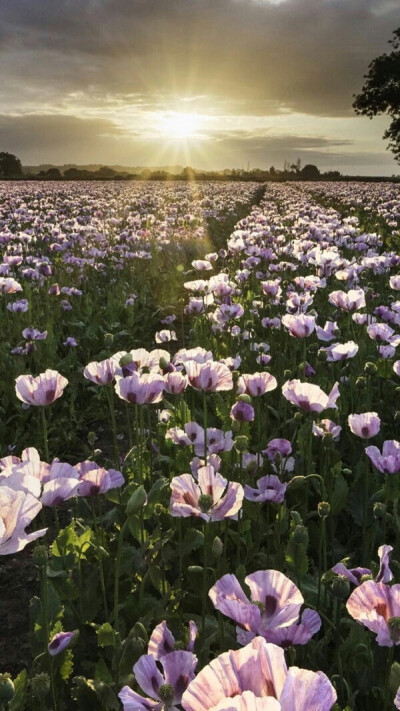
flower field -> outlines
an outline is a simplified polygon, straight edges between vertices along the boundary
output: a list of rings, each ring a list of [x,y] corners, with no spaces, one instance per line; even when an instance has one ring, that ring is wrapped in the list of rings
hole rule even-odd
[[[0,710],[187,711],[370,711],[400,708],[400,406],[400,186],[389,183],[126,183],[0,182],[0,308],[1,312],[0,447],[0,611],[19,608],[18,626],[10,614],[0,636]]]

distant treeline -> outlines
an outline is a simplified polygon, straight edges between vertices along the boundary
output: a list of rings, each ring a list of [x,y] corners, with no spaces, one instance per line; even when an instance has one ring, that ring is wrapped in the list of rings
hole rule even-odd
[[[299,159],[294,165],[286,161],[283,171],[272,166],[267,170],[263,169],[226,169],[222,171],[199,171],[187,166],[179,172],[156,169],[143,169],[136,173],[122,170],[116,170],[107,166],[103,166],[97,169],[91,169],[76,167],[69,167],[64,170],[54,166],[34,172],[31,167],[25,171],[19,159],[11,153],[0,152],[0,179],[4,180],[77,181],[130,181],[134,180],[145,181],[149,180],[165,182],[172,181],[251,181],[255,182],[303,180],[310,181],[316,180],[378,181],[400,181],[400,177],[358,176],[346,176],[337,171],[320,172],[317,166],[308,163],[303,168]]]

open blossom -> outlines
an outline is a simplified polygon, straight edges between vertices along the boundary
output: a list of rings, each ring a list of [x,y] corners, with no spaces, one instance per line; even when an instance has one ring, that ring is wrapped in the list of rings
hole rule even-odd
[[[274,475],[268,475],[260,478],[257,482],[257,488],[250,487],[249,485],[245,485],[244,490],[244,496],[247,500],[255,502],[263,502],[267,501],[275,503],[281,503],[283,502],[287,486],[286,484],[282,483],[278,477]]]
[[[327,362],[333,362],[340,361],[352,358],[358,353],[359,347],[354,341],[349,341],[345,343],[337,343],[321,349],[320,350],[327,353]]]
[[[20,300],[7,304],[7,309],[11,312],[16,313],[27,312],[28,308],[29,308],[29,304],[27,299],[20,299]]]
[[[289,332],[292,337],[301,338],[307,337],[312,334],[315,329],[315,317],[303,314],[293,315],[286,314],[282,318],[282,323]]]
[[[380,561],[379,571],[375,578],[375,582],[389,583],[393,578],[393,574],[390,568],[390,554],[394,547],[387,545],[383,545],[378,548],[378,554]],[[332,572],[342,576],[357,586],[361,584],[361,580],[364,575],[368,575],[372,576],[372,571],[366,568],[360,567],[348,569],[342,561],[332,567]]]
[[[27,340],[45,340],[47,337],[47,331],[40,332],[39,330],[33,327],[27,327],[29,328],[25,328],[22,332],[22,336]]]
[[[191,474],[185,474],[173,478],[170,485],[172,492],[170,504],[170,511],[172,516],[181,517],[199,517],[206,521],[219,521],[225,518],[232,518],[237,519],[237,515],[242,505],[243,497],[243,488],[238,482],[229,482],[210,465],[198,468],[197,475],[197,483]]]
[[[115,374],[115,362],[112,358],[97,362],[90,362],[85,368],[83,372],[84,377],[98,385],[108,385],[113,381]]]
[[[120,398],[125,400],[131,404],[148,404],[160,402],[163,396],[164,382],[164,378],[156,373],[148,373],[141,375],[135,371],[133,374],[127,377],[117,377],[116,381],[115,390]]]
[[[22,286],[14,279],[10,277],[0,277],[0,294],[10,294],[20,292],[22,291]]]
[[[175,651],[176,640],[169,629],[165,620],[154,628],[149,640],[148,649],[148,654],[153,656],[157,660],[161,660],[165,655]],[[187,651],[193,652],[195,640],[198,632],[197,627],[193,621],[189,621],[188,625],[189,629],[189,640],[187,646]]]
[[[251,592],[251,602],[247,597],[235,576],[230,574],[225,575],[209,590],[209,595],[216,609],[232,619],[237,623],[237,637],[239,643],[244,644],[259,634],[270,642],[272,634],[274,643],[280,644],[280,638],[285,642],[289,635],[279,636],[282,630],[293,626],[292,636],[297,638],[297,644],[305,644],[320,629],[321,623],[320,616],[315,612],[308,609],[305,621],[304,616],[299,620],[301,608],[304,602],[304,598],[294,583],[282,573],[276,570],[260,570],[246,577],[245,581]]]
[[[355,311],[366,306],[365,297],[365,292],[361,289],[352,289],[347,292],[341,291],[334,291],[329,294],[329,302],[342,310],[348,312]]]
[[[333,340],[338,329],[337,327],[337,323],[330,321],[326,321],[324,327],[316,326],[316,334],[319,340],[326,342]]]
[[[376,435],[380,430],[381,420],[376,412],[366,412],[368,413],[356,414],[352,414],[348,416],[348,422],[351,432],[357,436],[364,439],[368,439]]]
[[[169,394],[181,394],[186,388],[188,384],[188,380],[187,377],[178,371],[167,373],[165,377],[164,388],[165,392]]]
[[[68,380],[55,370],[48,369],[36,377],[29,375],[21,375],[16,378],[16,395],[21,401],[27,404],[37,406],[43,406],[51,404],[57,399],[62,396],[64,389],[68,383]]]
[[[177,340],[176,332],[170,330],[164,329],[155,333],[155,342],[158,343],[168,342]]]
[[[187,711],[330,711],[337,698],[335,690],[326,675],[321,672],[314,672],[296,667],[287,668],[283,650],[274,644],[267,643],[262,637],[257,637],[244,647],[235,651],[231,650],[220,655],[203,668],[190,684],[182,697],[182,706]]]
[[[230,417],[234,420],[238,422],[249,422],[254,420],[255,414],[253,406],[249,403],[242,400],[238,400],[232,407],[230,411]]]
[[[310,411],[320,412],[326,409],[337,408],[336,401],[340,394],[337,381],[327,396],[320,387],[314,384],[304,383],[298,380],[286,381],[282,387],[282,395],[293,404],[299,407],[306,412],[312,412]]]
[[[0,487],[0,555],[12,554],[24,549],[28,543],[42,536],[46,533],[47,529],[38,530],[28,534],[25,532],[25,528],[30,524],[42,508],[40,501],[29,493],[21,490],[15,490],[3,483]]]
[[[387,440],[382,444],[382,454],[376,446],[370,446],[366,447],[365,452],[370,459],[377,470],[385,474],[395,474],[400,472],[400,442],[393,440]]]
[[[231,390],[233,386],[232,374],[227,365],[216,361],[208,361],[204,363],[199,363],[193,360],[185,361],[185,368],[189,383],[194,389],[202,391],[224,391]]]
[[[70,644],[72,640],[75,636],[77,632],[61,632],[54,635],[50,641],[48,645],[48,651],[51,656],[55,656],[65,650]]]
[[[400,637],[398,629],[391,629],[391,619],[400,617],[400,585],[396,585],[390,586],[382,582],[377,582],[368,580],[355,589],[350,596],[347,602],[346,606],[349,613],[355,620],[369,629],[377,635],[376,640],[379,646],[390,646],[400,644]]]
[[[265,372],[258,372],[260,373],[247,374],[241,375],[238,380],[237,391],[240,394],[246,394],[253,397],[261,396],[277,388],[277,383],[276,378],[269,373]]]
[[[74,467],[77,471],[79,475],[79,481],[77,489],[78,496],[91,496],[105,493],[111,489],[121,487],[125,482],[122,472],[112,469],[107,470],[98,466],[94,461],[85,461],[78,464]]]
[[[134,675],[139,686],[148,697],[143,697],[128,686],[124,686],[118,695],[125,711],[155,711],[164,707],[166,708],[175,709],[175,705],[181,702],[182,696],[190,681],[194,679],[197,662],[197,657],[191,652],[178,650],[171,652],[158,659],[164,673],[161,673],[154,657],[150,654],[141,656],[133,668]]]

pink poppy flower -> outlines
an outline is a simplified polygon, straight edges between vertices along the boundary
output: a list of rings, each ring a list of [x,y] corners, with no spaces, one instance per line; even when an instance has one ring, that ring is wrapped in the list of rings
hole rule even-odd
[[[17,397],[23,402],[30,405],[39,406],[45,406],[51,404],[57,399],[62,396],[64,389],[69,381],[55,370],[48,369],[36,377],[29,375],[22,375],[17,377],[15,387]]]
[[[325,394],[320,387],[314,384],[304,383],[298,380],[286,381],[282,387],[282,395],[293,404],[299,407],[306,412],[320,412],[326,409],[337,409],[336,401],[340,394],[337,381],[328,395]]]
[[[24,529],[30,524],[42,508],[42,505],[38,499],[30,494],[23,491],[17,491],[4,484],[0,487],[0,555],[6,555],[15,553],[25,548],[28,543],[46,534],[47,528],[39,530],[27,534]]]
[[[98,466],[94,461],[85,461],[78,464],[73,467],[77,470],[79,477],[79,481],[77,491],[77,496],[91,496],[105,493],[111,489],[121,487],[125,482],[124,478],[121,472],[113,469],[107,470]]]
[[[115,362],[111,359],[106,359],[99,362],[90,362],[85,368],[83,372],[84,377],[98,385],[108,385],[113,381],[115,374]]]
[[[241,375],[238,380],[237,391],[240,394],[246,394],[255,397],[261,396],[277,388],[277,383],[276,378],[267,372],[258,372],[260,373],[247,374]]]
[[[213,354],[205,349],[201,347],[197,347],[190,349],[182,349],[178,351],[175,355],[173,359],[174,364],[177,365],[186,363],[188,361],[194,361],[198,363],[204,363],[213,360]]]
[[[163,396],[164,382],[164,377],[154,373],[149,373],[141,375],[135,371],[132,375],[123,378],[117,376],[116,380],[115,389],[119,397],[125,400],[131,404],[148,404],[160,402]]]
[[[284,499],[287,485],[281,482],[277,476],[273,475],[268,475],[260,478],[257,482],[257,488],[253,488],[248,485],[245,485],[244,490],[244,496],[247,500],[255,502],[262,502],[267,501],[275,503],[282,503]]]
[[[324,328],[320,327],[321,326],[316,326],[316,334],[319,340],[326,342],[333,340],[338,329],[337,326],[337,322],[327,321],[326,320]]]
[[[170,330],[164,329],[155,333],[155,342],[157,343],[161,343],[175,341],[177,340],[176,332]]]
[[[159,709],[165,706],[173,711],[181,701],[182,695],[186,690],[190,681],[194,679],[197,662],[197,657],[189,651],[174,651],[163,656],[159,661],[163,670],[163,675],[156,664],[156,659],[151,655],[142,655],[133,668],[133,672],[140,687],[148,697],[143,697],[128,686],[124,686],[118,695],[125,711],[149,711]]]
[[[157,660],[162,659],[165,655],[175,651],[176,641],[169,629],[165,620],[155,627],[150,637],[148,645],[148,654],[153,656]],[[189,621],[189,639],[186,651],[193,652],[195,640],[198,632],[197,627],[193,621]]]
[[[210,589],[209,595],[215,607],[221,612],[235,621],[238,625],[236,629],[239,643],[245,644],[256,636],[260,635],[270,642],[270,633],[293,625],[298,626],[300,611],[305,599],[294,583],[281,572],[274,570],[260,570],[246,577],[245,581],[251,591],[251,602],[247,597],[235,576],[230,574],[225,575]],[[301,634],[297,636],[303,640],[302,644],[306,643],[322,624],[318,614],[307,627],[310,633],[307,638],[307,628],[301,629]]]
[[[197,483],[191,474],[185,474],[173,478],[170,485],[172,492],[170,503],[170,514],[175,517],[199,517],[206,521],[219,521],[225,518],[232,518],[236,520],[243,501],[243,488],[238,482],[229,482],[209,465],[198,468],[197,477]]]
[[[257,637],[240,650],[224,652],[202,669],[196,677],[189,685],[182,697],[182,705],[185,711],[227,711],[231,709],[235,711],[312,711],[330,711],[337,698],[335,690],[326,675],[321,672],[314,672],[294,667],[287,669],[283,649],[273,644],[269,644],[261,637]]]
[[[0,293],[7,294],[17,293],[22,291],[22,286],[14,279],[10,277],[0,277]]]
[[[400,443],[395,440],[387,440],[382,444],[382,454],[376,446],[370,446],[366,447],[365,452],[372,462],[375,468],[382,473],[387,474],[395,474],[400,472]]]
[[[227,391],[233,389],[233,382],[231,370],[225,364],[215,361],[209,361],[205,363],[199,363],[192,360],[185,362],[185,368],[189,383],[194,389],[202,391]]]
[[[400,585],[389,586],[382,582],[378,583],[372,580],[368,580],[355,589],[350,596],[347,602],[346,606],[349,613],[358,623],[363,625],[373,632],[377,635],[376,640],[379,646],[390,646],[400,644],[400,636],[397,630],[391,630],[389,624],[391,619],[395,617],[400,617]]]
[[[230,411],[230,418],[238,422],[250,422],[254,420],[255,414],[254,408],[251,404],[241,400],[238,400],[232,407]]]
[[[348,422],[351,432],[355,435],[363,439],[368,439],[379,433],[381,421],[377,413],[375,412],[367,412],[369,413],[355,414],[348,415]]]

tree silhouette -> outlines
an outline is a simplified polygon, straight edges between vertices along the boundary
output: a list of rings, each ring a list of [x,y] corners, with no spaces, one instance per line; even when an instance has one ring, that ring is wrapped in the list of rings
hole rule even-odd
[[[23,174],[21,162],[15,155],[5,152],[0,152],[0,179],[15,179],[22,178]]]
[[[394,39],[389,41],[393,48],[392,52],[382,54],[371,62],[368,68],[368,73],[364,76],[366,80],[361,92],[355,96],[353,107],[356,113],[371,118],[379,114],[387,114],[393,119],[382,137],[389,140],[388,148],[394,153],[396,160],[400,163],[400,27],[394,31]]]

